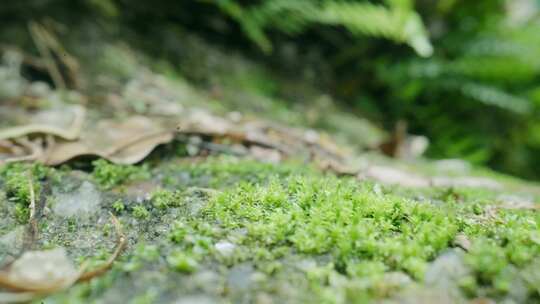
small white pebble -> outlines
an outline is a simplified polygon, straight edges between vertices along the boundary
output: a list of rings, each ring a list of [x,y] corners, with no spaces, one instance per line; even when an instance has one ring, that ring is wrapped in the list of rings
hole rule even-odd
[[[221,254],[225,256],[231,256],[234,251],[236,247],[236,245],[230,242],[226,241],[219,241],[219,242],[215,244],[215,249]]]

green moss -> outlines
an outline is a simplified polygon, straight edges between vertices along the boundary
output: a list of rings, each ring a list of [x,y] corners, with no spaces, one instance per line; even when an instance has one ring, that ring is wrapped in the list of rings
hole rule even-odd
[[[209,188],[221,189],[229,187],[238,183],[247,181],[255,183],[264,182],[273,176],[285,177],[292,174],[301,175],[310,175],[319,174],[315,168],[295,161],[277,165],[279,164],[264,163],[252,160],[247,160],[229,156],[221,156],[219,157],[209,157],[202,163],[183,162],[173,166],[168,164],[157,169],[167,177],[164,180],[165,185],[170,187],[189,186],[195,186]],[[187,176],[184,181],[176,178],[181,175]]]
[[[527,271],[533,265],[537,265],[540,260],[540,216],[537,212],[524,210],[502,210],[494,211],[493,206],[486,205],[475,207],[481,212],[476,211],[463,225],[463,230],[471,239],[472,247],[466,256],[466,262],[473,271],[474,277],[468,279],[465,285],[466,291],[478,293],[478,288],[495,297],[509,292],[513,282],[527,282],[529,279]],[[529,286],[529,292],[540,297],[539,291],[535,287]]]
[[[145,207],[138,205],[139,206],[135,206],[132,208],[132,212],[133,216],[139,219],[143,219],[144,220],[149,218],[150,214],[150,213]]]
[[[264,246],[271,249],[276,246],[290,245],[299,252],[306,254],[332,254],[337,270],[353,267],[359,261],[377,261],[383,263],[389,270],[402,270],[417,278],[421,278],[427,262],[435,257],[437,253],[446,248],[457,232],[456,220],[445,209],[437,208],[426,203],[412,201],[392,196],[380,196],[362,188],[353,180],[341,180],[330,177],[299,177],[295,176],[285,181],[275,178],[266,185],[243,183],[236,188],[224,192],[211,201],[205,211],[208,218],[218,221],[224,229],[247,229],[248,240],[257,246]]]
[[[29,217],[30,212],[28,208],[29,207],[31,194],[30,187],[31,182],[34,190],[34,194],[37,200],[40,190],[40,184],[36,181],[43,178],[49,174],[50,169],[40,164],[30,164],[14,163],[0,167],[0,179],[3,184],[3,189],[6,193],[8,199],[15,204],[14,209],[14,215],[19,223],[26,223]]]
[[[183,223],[178,221],[174,223],[169,234],[169,238],[172,242],[176,243],[180,243],[184,241],[184,239],[188,233],[188,227]]]
[[[167,261],[172,268],[177,271],[189,273],[194,271],[198,268],[198,263],[194,256],[188,253],[181,251],[176,251],[167,257]]]
[[[102,159],[92,162],[94,169],[92,174],[95,181],[100,185],[106,189],[109,189],[122,184],[126,182],[141,179],[149,178],[150,175],[147,166],[120,165],[114,164]]]
[[[175,206],[179,206],[181,202],[180,192],[176,191],[172,191],[163,189],[159,189],[151,192],[151,199],[153,206],[159,209],[166,209]]]
[[[497,209],[494,202],[498,195],[495,191],[454,188],[405,189],[401,187],[376,187],[373,182],[361,182],[352,178],[339,178],[291,163],[282,165],[266,164],[220,156],[198,164],[178,164],[173,160],[154,171],[159,173],[153,180],[165,177],[174,178],[181,174],[189,175],[188,184],[198,186],[185,191],[159,189],[152,192],[148,202],[128,206],[122,198],[107,207],[124,217],[132,216],[145,221],[124,221],[126,235],[142,243],[131,246],[117,263],[116,271],[111,272],[128,285],[151,272],[173,282],[185,279],[200,269],[215,269],[221,280],[226,280],[223,276],[239,265],[249,265],[261,280],[243,293],[251,293],[261,290],[277,297],[283,296],[275,286],[285,284],[298,284],[298,294],[309,297],[306,301],[363,303],[395,296],[407,285],[388,278],[396,274],[407,281],[411,279],[422,286],[425,271],[439,255],[453,246],[457,233],[465,235],[472,245],[469,251],[462,254],[469,274],[458,281],[461,290],[473,299],[480,296],[501,299],[513,292],[516,281],[525,286],[527,299],[538,297],[537,284],[540,280],[534,270],[540,265],[539,230],[540,215],[534,211]],[[73,297],[85,299],[99,298],[94,289],[75,286],[72,290],[85,290],[92,293]],[[81,230],[81,226],[67,222],[60,225],[75,235]],[[114,235],[111,224],[98,228],[107,239]],[[110,283],[110,275],[95,280],[96,284],[110,284],[104,288],[118,288]],[[162,298],[164,290],[179,288],[173,284],[154,289]],[[181,184],[174,181],[160,186],[182,189]],[[200,190],[207,185],[221,190]],[[234,302],[232,294],[223,297]],[[74,245],[66,241],[66,247]]]
[[[125,206],[122,200],[116,200],[112,205],[113,210],[118,214],[124,211],[125,210]]]

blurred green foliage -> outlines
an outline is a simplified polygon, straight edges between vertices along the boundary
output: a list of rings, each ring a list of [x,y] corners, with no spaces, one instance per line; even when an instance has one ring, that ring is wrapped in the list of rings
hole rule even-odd
[[[134,45],[163,60],[178,64],[179,44],[173,40],[180,33],[194,33],[226,49],[237,50],[289,77],[300,78],[330,93],[353,112],[364,115],[392,130],[396,121],[403,119],[409,123],[410,132],[427,135],[432,143],[427,154],[434,157],[460,157],[477,164],[486,164],[496,169],[531,178],[540,178],[540,39],[539,2],[534,0],[505,1],[501,0],[470,1],[462,0],[386,0],[380,1],[340,0],[200,0],[196,1],[92,0],[80,1],[58,0],[31,0],[22,2],[5,2],[0,9],[3,29],[0,34],[3,41],[17,41],[28,44],[22,37],[20,23],[48,18],[67,25],[98,24],[111,33],[121,34],[121,39],[131,39]]]

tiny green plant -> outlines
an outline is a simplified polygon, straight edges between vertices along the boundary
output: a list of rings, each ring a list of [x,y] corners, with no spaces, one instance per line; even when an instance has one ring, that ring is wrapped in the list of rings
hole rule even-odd
[[[97,183],[103,187],[109,189],[122,184],[123,183],[134,180],[148,178],[149,174],[147,166],[120,165],[114,164],[102,159],[92,162],[94,169],[92,174]]]
[[[125,210],[125,206],[122,200],[116,200],[112,205],[113,210],[118,214],[124,211]]]
[[[133,216],[139,219],[148,219],[150,215],[149,211],[144,207],[140,205],[133,207],[132,212]]]
[[[176,251],[167,257],[167,261],[172,268],[177,271],[181,272],[190,273],[196,270],[198,266],[198,263],[194,256],[186,252],[180,251]]]
[[[152,192],[151,197],[152,204],[157,208],[160,209],[166,209],[170,207],[177,206],[180,204],[180,196],[178,192],[176,191],[172,191],[163,189],[159,189]]]

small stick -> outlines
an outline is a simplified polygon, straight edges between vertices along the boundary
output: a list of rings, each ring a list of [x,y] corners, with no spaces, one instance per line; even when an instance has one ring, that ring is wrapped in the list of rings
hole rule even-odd
[[[30,192],[30,203],[29,205],[30,213],[28,221],[27,233],[23,244],[23,248],[21,254],[25,251],[33,249],[34,245],[38,238],[39,230],[38,223],[36,217],[36,204],[35,197],[36,199],[33,183],[32,173],[28,173],[28,181]]]
[[[117,238],[117,244],[116,248],[112,254],[106,262],[98,268],[91,271],[85,272],[80,275],[76,282],[85,282],[103,274],[109,270],[112,266],[114,262],[119,256],[125,247],[126,245],[126,238],[122,230],[121,224],[115,216],[111,212],[111,219],[115,227],[116,232],[118,237]]]
[[[46,44],[44,35],[46,35],[43,28],[38,24],[34,22],[30,22],[29,27],[30,34],[39,52],[44,60],[50,75],[56,87],[60,89],[66,89],[66,85],[64,80],[55,62],[50,50]]]

